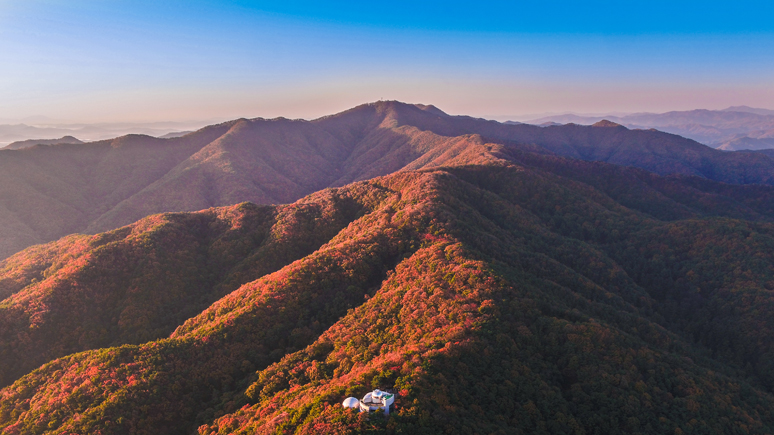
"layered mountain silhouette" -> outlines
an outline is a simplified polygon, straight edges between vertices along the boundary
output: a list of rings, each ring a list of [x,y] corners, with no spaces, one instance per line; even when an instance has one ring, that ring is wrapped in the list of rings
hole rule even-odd
[[[763,147],[767,146],[765,142],[758,142],[757,139],[774,137],[771,134],[774,129],[774,110],[754,108],[743,106],[735,106],[720,110],[705,110],[675,111],[663,113],[639,113],[624,115],[615,115],[593,116],[566,114],[545,116],[529,121],[532,124],[571,123],[590,125],[603,119],[607,119],[631,128],[652,128],[690,138],[715,148],[721,147],[725,150],[752,149],[750,148],[737,148],[733,141],[741,139],[752,139],[756,146]]]
[[[20,142],[34,145],[40,143],[56,144],[61,142],[60,138],[68,136],[76,137],[85,142],[109,139],[128,134],[144,134],[154,136],[160,136],[177,132],[190,131],[216,122],[189,121],[185,122],[114,122],[92,123],[74,123],[43,117],[30,117],[15,121],[0,120],[0,149],[13,143]]]
[[[20,149],[32,147],[38,145],[48,145],[71,144],[79,144],[84,143],[76,138],[72,136],[67,135],[57,139],[33,139],[18,141],[11,143],[3,148],[11,150],[14,149]]]
[[[753,138],[746,136],[736,138],[723,143],[717,149],[728,151],[753,150],[774,149],[774,137],[757,138]]]
[[[105,141],[0,152],[0,256],[5,257],[29,245],[51,241],[70,233],[95,233],[121,227],[153,213],[197,210],[249,201],[259,204],[289,203],[318,190],[401,171],[474,164],[485,164],[501,159],[510,160],[522,152],[556,155],[639,167],[660,174],[679,174],[738,184],[774,184],[774,160],[764,154],[722,153],[690,140],[661,132],[571,125],[544,127],[506,124],[463,116],[451,116],[434,107],[393,102],[382,102],[363,105],[341,113],[311,121],[281,119],[242,119],[211,126],[176,138],[162,139],[135,134]]]
[[[394,143],[405,123],[379,130],[382,162],[364,150],[346,157],[373,165],[323,173],[346,186],[325,189],[285,206],[234,205],[196,212],[159,214],[102,234],[71,236],[21,252],[0,263],[0,351],[4,389],[0,390],[0,430],[3,434],[136,433],[326,433],[771,433],[774,428],[774,325],[771,321],[774,304],[774,186],[731,184],[694,176],[662,176],[637,168],[556,156],[542,147],[501,145],[473,136],[418,133],[412,141]],[[375,387],[396,392],[391,418],[355,413],[339,405],[346,396],[360,397]],[[214,150],[196,159],[209,171],[236,150],[222,134]],[[310,141],[315,123],[301,123],[303,144],[357,137],[361,125]],[[445,116],[419,108],[397,114],[437,122],[428,126],[441,133],[462,123],[445,123]],[[470,142],[444,167],[430,167],[460,141]],[[346,180],[395,167],[403,171],[352,183]],[[345,127],[360,118],[359,108],[333,119]],[[630,134],[626,128],[587,128],[573,131]],[[437,148],[437,137],[456,137]],[[217,127],[232,131],[240,122]],[[309,158],[327,162],[322,152]]]
[[[774,115],[774,110],[758,108],[751,107],[742,105],[743,106],[732,106],[722,110],[728,112],[740,112],[751,113],[761,115]]]

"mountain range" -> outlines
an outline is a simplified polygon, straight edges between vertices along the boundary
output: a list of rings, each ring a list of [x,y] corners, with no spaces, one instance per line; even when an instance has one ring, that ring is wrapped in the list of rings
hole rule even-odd
[[[647,129],[652,128],[690,138],[713,147],[729,151],[766,149],[774,148],[774,110],[752,108],[745,106],[735,106],[722,110],[705,110],[675,111],[663,113],[639,113],[623,115],[597,115],[591,116],[568,114],[544,116],[527,122],[537,125],[552,123],[564,124],[569,123],[588,125],[607,119],[631,128]]]
[[[20,149],[28,148],[37,145],[49,145],[72,144],[80,144],[84,142],[70,135],[64,136],[58,139],[31,139],[20,141],[13,142],[2,148],[3,149],[15,150]]]
[[[639,167],[661,175],[678,174],[731,183],[774,184],[774,159],[762,153],[726,153],[712,149],[691,140],[658,131],[631,130],[610,122],[591,126],[567,125],[542,128],[530,125],[511,125],[463,116],[449,116],[435,107],[382,101],[311,121],[281,119],[241,119],[210,126],[180,137],[163,139],[140,135],[130,135],[103,141],[0,151],[0,259],[33,244],[47,242],[72,233],[96,233],[117,228],[154,213],[197,210],[249,201],[258,204],[290,203],[313,192],[400,171],[466,164],[484,164],[522,152],[539,153]]]
[[[608,120],[589,126],[512,125],[446,114],[432,106],[379,102],[313,121],[238,119],[171,139],[130,136],[99,143],[45,146],[0,153],[28,170],[14,173],[34,193],[46,187],[50,201],[78,190],[82,201],[60,202],[62,216],[70,203],[94,212],[79,222],[95,234],[73,234],[19,251],[0,262],[0,434],[331,434],[386,433],[628,434],[773,433],[774,427],[774,160],[764,152],[723,152],[665,132],[629,129]],[[339,405],[348,396],[361,397],[376,387],[397,394],[390,418],[353,412]]]
[[[29,146],[65,136],[73,136],[85,141],[91,141],[108,139],[127,134],[144,134],[154,136],[161,136],[176,132],[193,130],[212,123],[199,121],[181,122],[132,122],[120,123],[114,122],[92,123],[74,123],[40,117],[35,117],[22,120],[0,120],[0,148],[5,147],[15,142],[25,142],[32,139],[32,143],[27,142]],[[20,148],[20,144],[16,144],[13,148]]]

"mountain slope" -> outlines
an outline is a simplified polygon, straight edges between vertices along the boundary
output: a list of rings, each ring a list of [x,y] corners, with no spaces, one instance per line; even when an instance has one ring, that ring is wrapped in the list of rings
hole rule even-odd
[[[774,149],[768,149],[764,150],[759,150],[756,152],[767,155],[771,157],[774,157]]]
[[[367,106],[354,110],[353,116],[333,116],[313,122],[281,119],[269,120],[240,120],[224,135],[211,143],[173,169],[157,182],[123,202],[98,219],[86,229],[91,232],[108,229],[159,211],[190,210],[248,200],[261,204],[291,202],[305,195],[328,186],[338,186],[399,171],[465,163],[490,161],[481,138],[464,135],[457,137],[440,136],[411,126],[401,125],[394,119],[403,111],[421,111],[413,106],[398,104],[396,109],[385,104],[372,108]]]
[[[395,125],[412,125],[423,131],[429,131],[441,136],[452,137],[468,134],[481,135],[485,142],[523,150],[544,153],[548,152],[577,159],[599,161],[642,168],[662,175],[675,174],[691,175],[729,183],[742,184],[754,183],[763,184],[774,184],[774,161],[764,156],[755,158],[717,151],[691,140],[657,131],[629,130],[623,127],[607,128],[572,125],[541,127],[526,124],[512,125],[461,116],[443,116],[413,108],[405,108],[397,103],[387,103],[382,105],[393,104],[390,108]],[[344,118],[347,112],[335,116]],[[365,107],[354,109],[364,111]]]
[[[287,203],[325,187],[336,186],[404,170],[489,163],[515,150],[635,166],[660,174],[680,174],[739,184],[774,184],[774,160],[763,154],[724,153],[676,136],[659,132],[569,125],[542,128],[528,125],[510,125],[462,116],[450,116],[432,106],[412,105],[395,102],[378,102],[312,121],[277,119],[238,120],[209,127],[179,138],[163,139],[134,135],[101,142],[0,152],[0,227],[9,237],[0,239],[0,258],[33,244],[45,242],[76,232],[96,233],[127,225],[152,213],[195,210],[250,201],[260,204]],[[496,157],[494,151],[509,151]]]
[[[30,370],[51,359],[84,350],[123,344],[137,344],[166,336],[183,321],[242,284],[274,271],[312,252],[368,207],[359,201],[367,198],[355,198],[332,191],[324,191],[303,203],[287,206],[263,207],[247,204],[189,214],[172,214],[149,217],[127,227],[95,236],[71,236],[50,244],[31,248],[0,263],[0,320],[0,385],[6,385]]]
[[[138,192],[167,172],[179,162],[224,133],[229,128],[226,124],[209,127],[183,138],[163,140],[144,136],[128,136],[108,141],[4,151],[0,153],[0,210],[4,211],[9,221],[13,219],[21,227],[17,237],[1,240],[0,245],[0,257],[6,257],[29,245],[53,240],[67,234],[83,231],[88,223],[126,198]]]
[[[770,202],[755,200],[772,194],[774,187],[725,185],[695,178],[662,178],[640,170],[525,153],[522,166],[500,161],[489,164],[406,172],[353,184],[337,190],[337,195],[356,198],[368,208],[317,250],[275,272],[246,283],[180,325],[168,338],[143,344],[83,352],[52,361],[0,391],[0,427],[4,433],[189,433],[198,427],[200,433],[354,433],[368,431],[391,433],[688,433],[771,433],[774,423],[771,370],[773,337],[774,235]],[[340,400],[376,387],[395,389],[400,395],[391,419],[365,419],[341,410]],[[637,191],[647,191],[640,202],[626,206]],[[17,286],[25,271],[8,277]],[[739,198],[740,209],[728,206],[730,198]],[[106,283],[121,277],[105,273]],[[298,204],[316,203],[313,196]]]
[[[50,244],[31,248],[0,263],[0,298],[7,298],[0,311],[0,351],[6,363],[0,381],[7,383],[42,362],[77,351],[118,344],[136,343],[164,336],[173,326],[227,290],[261,274],[236,272],[256,262],[263,263],[257,270],[276,269],[322,243],[367,206],[373,199],[353,199],[331,190],[314,196],[315,206],[303,205],[254,209],[244,205],[234,208],[212,210],[191,215],[167,215],[144,219],[130,226],[99,236],[72,236]],[[506,157],[523,165],[591,186],[631,209],[664,220],[722,216],[758,221],[771,221],[774,217],[774,190],[761,186],[736,186],[690,179],[664,179],[640,170],[529,153],[512,152]],[[94,276],[94,269],[122,275],[118,283],[108,285]],[[176,306],[177,314],[172,315],[161,306],[189,299],[199,300],[192,305]],[[56,330],[80,330],[69,336],[69,341],[57,338]],[[20,333],[26,337],[22,347],[15,340]],[[163,297],[156,302],[150,302],[149,295]],[[240,242],[224,242],[237,237],[245,238]],[[494,169],[506,162],[488,164]],[[292,239],[275,235],[291,233]],[[262,260],[262,255],[271,255],[272,259]]]

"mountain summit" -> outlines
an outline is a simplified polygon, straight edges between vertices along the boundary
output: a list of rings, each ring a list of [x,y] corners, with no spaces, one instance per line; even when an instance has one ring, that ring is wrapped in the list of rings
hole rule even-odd
[[[604,119],[602,120],[597,122],[593,124],[592,123],[592,127],[623,127],[623,125]]]

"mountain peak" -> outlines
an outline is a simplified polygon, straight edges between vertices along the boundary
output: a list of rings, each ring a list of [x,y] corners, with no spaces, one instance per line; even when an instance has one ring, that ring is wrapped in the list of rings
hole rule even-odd
[[[592,123],[592,127],[622,127],[626,128],[622,125],[605,119],[602,120],[597,122],[593,124]]]
[[[414,104],[414,106],[420,109],[437,115],[444,116],[448,116],[448,114],[441,110],[436,107],[437,106],[432,105],[418,104]]]
[[[449,115],[432,104],[410,103],[403,102],[396,100],[379,100],[372,102],[363,104],[349,110],[353,110],[370,107],[375,107],[382,110],[384,110],[418,109],[441,116],[447,116]]]

